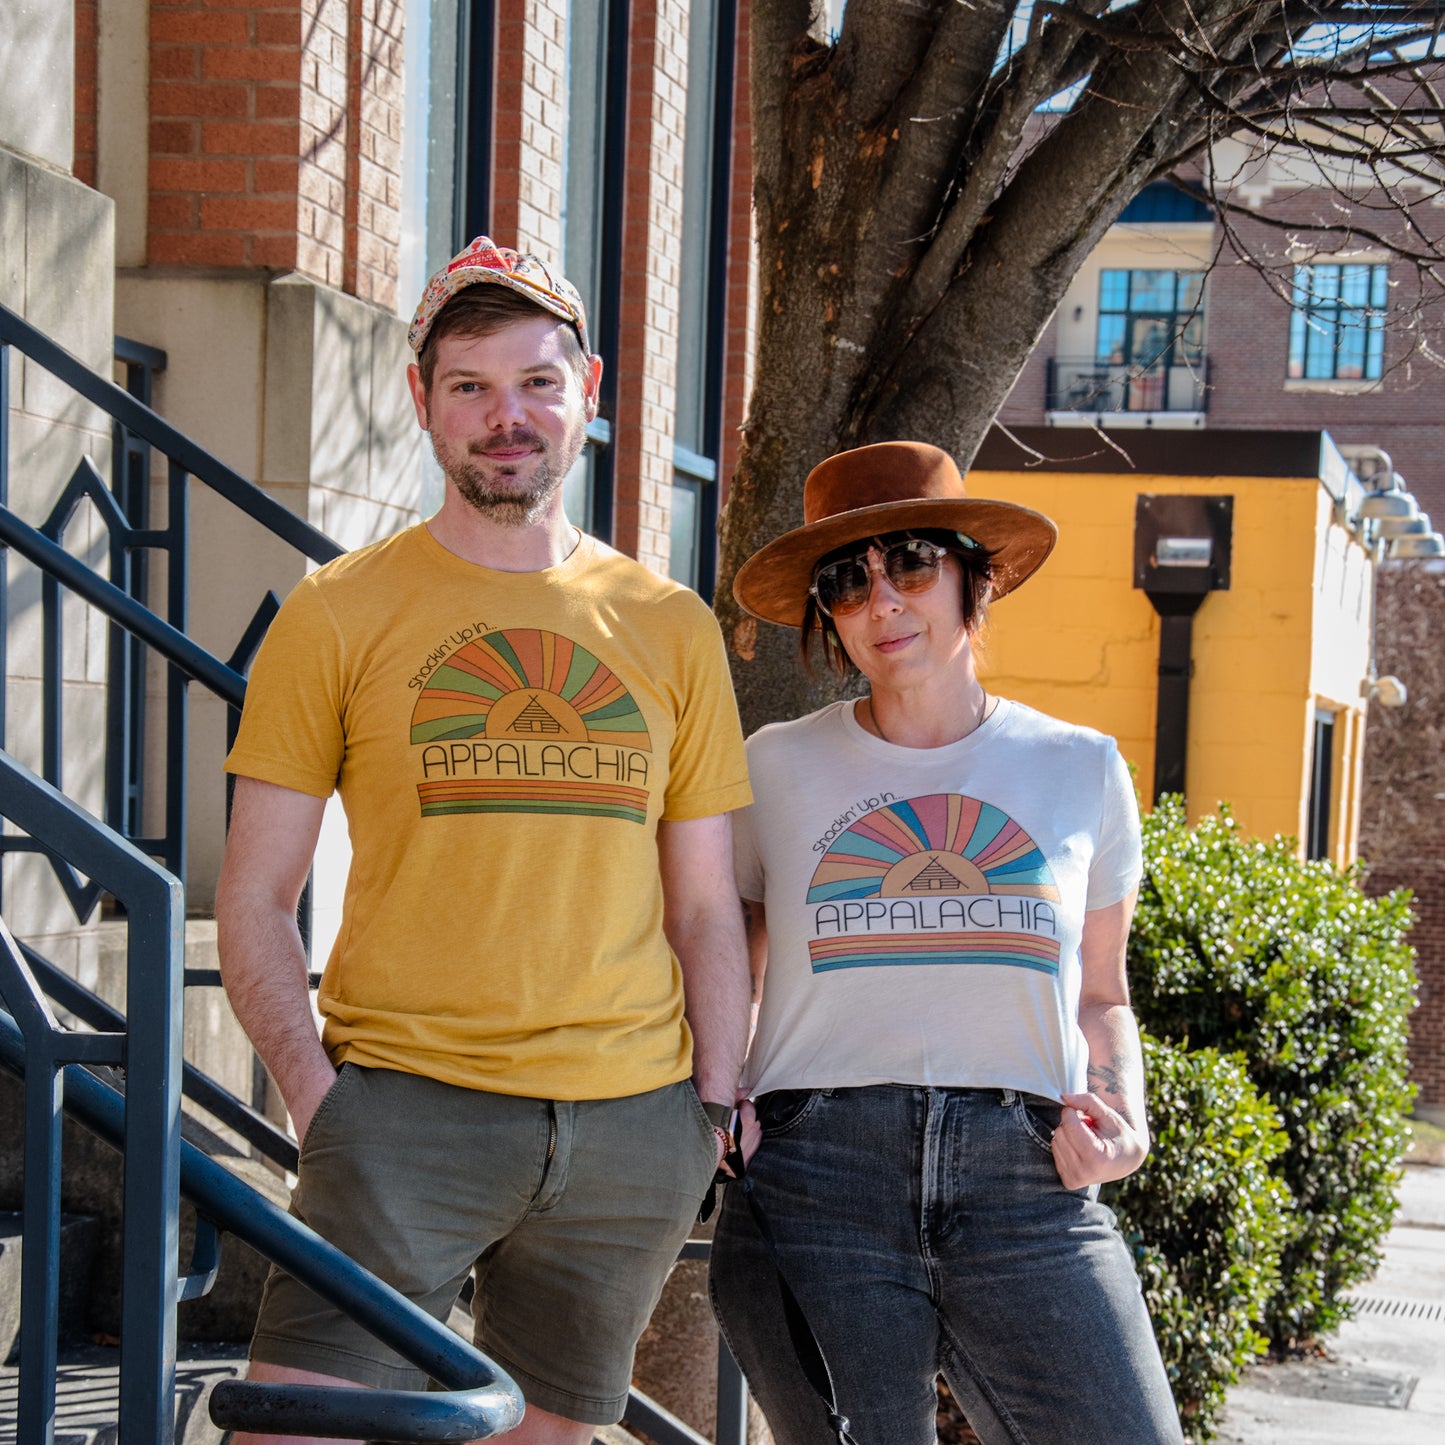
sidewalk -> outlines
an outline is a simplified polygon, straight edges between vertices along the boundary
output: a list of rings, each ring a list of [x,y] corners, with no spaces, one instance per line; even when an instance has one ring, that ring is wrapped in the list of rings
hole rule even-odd
[[[1445,1439],[1445,1166],[1409,1165],[1401,1185],[1401,1207],[1387,1240],[1383,1262],[1375,1278],[1350,1292],[1357,1303],[1356,1315],[1329,1339],[1326,1358],[1256,1366],[1230,1393],[1217,1445],[1440,1445]]]

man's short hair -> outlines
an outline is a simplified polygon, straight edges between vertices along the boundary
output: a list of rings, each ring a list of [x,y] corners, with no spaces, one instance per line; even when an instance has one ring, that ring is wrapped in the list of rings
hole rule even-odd
[[[476,338],[490,336],[520,321],[544,317],[555,322],[561,334],[565,360],[580,384],[585,385],[588,373],[588,362],[575,327],[509,289],[498,285],[473,285],[461,291],[446,303],[431,326],[417,360],[424,393],[429,396],[435,371],[439,342],[448,335]]]

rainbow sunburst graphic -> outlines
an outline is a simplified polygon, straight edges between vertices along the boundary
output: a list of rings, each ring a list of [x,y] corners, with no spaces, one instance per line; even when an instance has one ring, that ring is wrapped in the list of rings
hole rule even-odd
[[[455,650],[433,671],[413,709],[410,742],[421,746],[425,778],[417,787],[423,817],[476,813],[541,813],[599,817],[646,823],[651,738],[642,711],[622,681],[590,651],[567,638],[538,628],[492,632]]]
[[[641,710],[619,678],[590,652],[565,637],[535,628],[493,632],[458,649],[431,675],[412,713],[411,742],[422,743],[481,737],[521,740],[586,741],[650,750],[650,739]]]
[[[918,895],[925,893],[1011,894],[1058,900],[1059,893],[1045,859],[1030,835],[996,806],[960,795],[933,794],[877,808],[849,827],[829,847],[813,876],[807,898],[810,903],[843,899]]]
[[[994,964],[1057,973],[1060,958],[1053,904],[1061,897],[1044,855],[1031,836],[999,808],[974,798],[934,793],[872,810],[836,838],[815,870],[806,899],[814,908],[815,937],[809,944],[814,973],[840,968],[918,964]]]

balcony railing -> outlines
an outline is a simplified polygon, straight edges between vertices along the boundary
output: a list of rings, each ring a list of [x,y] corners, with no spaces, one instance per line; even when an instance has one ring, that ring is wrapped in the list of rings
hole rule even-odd
[[[1209,387],[1209,361],[1206,356],[1192,362],[1170,364],[1119,363],[1092,358],[1050,357],[1047,364],[1046,407],[1050,412],[1107,413],[1205,413]]]

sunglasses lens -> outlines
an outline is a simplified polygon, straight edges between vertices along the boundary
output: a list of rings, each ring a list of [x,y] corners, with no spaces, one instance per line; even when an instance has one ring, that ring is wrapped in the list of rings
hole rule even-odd
[[[865,555],[833,563],[821,569],[818,573],[815,586],[819,605],[828,616],[845,615],[861,608],[866,603],[870,590],[871,580]]]
[[[873,582],[867,551],[853,557],[828,564],[817,573],[813,589],[820,608],[830,616],[846,616],[862,608],[868,600]],[[882,570],[894,588],[903,593],[918,593],[932,587],[940,575],[944,550],[923,539],[911,539],[889,545],[882,552]]]
[[[905,593],[916,593],[932,586],[940,575],[943,552],[926,541],[912,540],[889,548],[885,554],[884,567],[890,583],[898,590]]]

